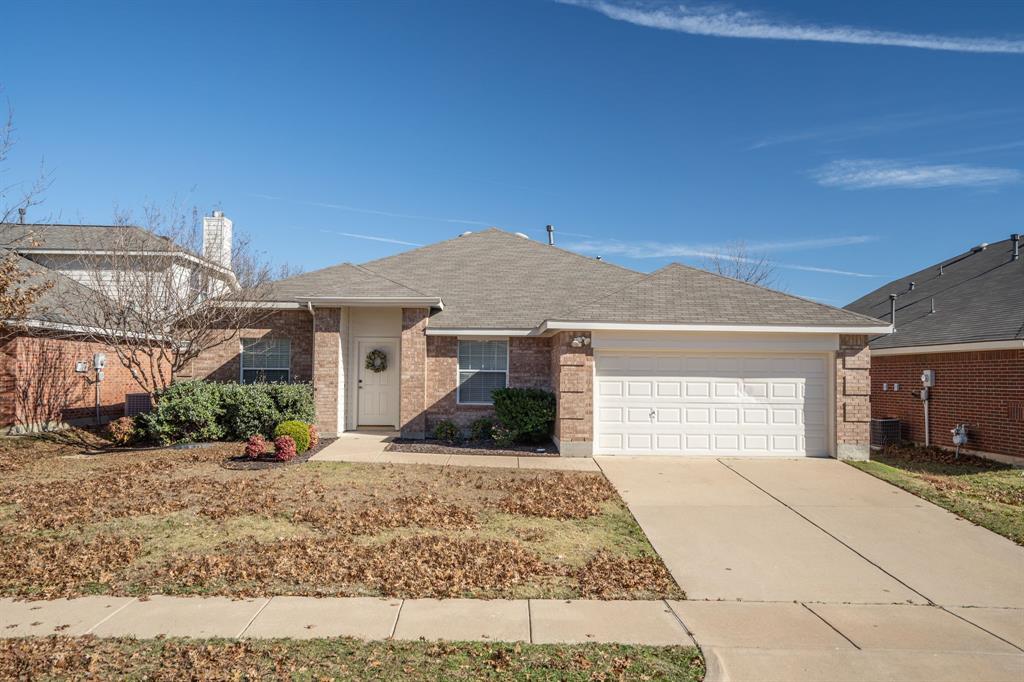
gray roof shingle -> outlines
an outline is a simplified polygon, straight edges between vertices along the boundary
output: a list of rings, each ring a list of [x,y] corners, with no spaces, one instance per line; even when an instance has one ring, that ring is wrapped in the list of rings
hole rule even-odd
[[[165,251],[178,250],[171,241],[142,228],[131,226],[111,226],[89,225],[1,223],[0,228],[0,246],[14,250],[41,249],[70,250],[93,249],[97,250],[123,248],[125,244],[153,251]]]
[[[92,305],[99,294],[93,290],[53,270],[44,267],[12,252],[0,249],[0,258],[13,257],[19,270],[27,276],[18,286],[24,288],[35,286],[51,281],[54,285],[43,292],[31,306],[27,318],[34,321],[61,324],[75,324],[79,321],[66,313],[68,308]]]
[[[677,263],[673,263],[641,279],[570,310],[556,317],[559,321],[575,321],[665,324],[711,324],[744,325],[877,327],[879,320]]]
[[[429,295],[398,283],[358,265],[343,263],[337,265],[279,280],[271,284],[271,297],[281,299],[299,299],[323,297],[423,297]]]
[[[433,315],[429,324],[434,328],[463,329],[490,328],[531,329],[565,308],[567,303],[600,291],[606,291],[641,278],[643,274],[500,230],[491,228],[363,264],[363,268],[443,299],[445,309]]]
[[[892,281],[846,306],[848,310],[875,316],[888,321],[890,317],[890,293],[897,293],[896,333],[871,340],[871,348],[890,348],[974,342],[1024,339],[1024,258],[1012,261],[1012,243],[1009,239],[993,243],[983,250],[971,250],[904,277]],[[936,313],[931,313],[932,298],[935,304]],[[910,281],[916,284],[910,291]]]

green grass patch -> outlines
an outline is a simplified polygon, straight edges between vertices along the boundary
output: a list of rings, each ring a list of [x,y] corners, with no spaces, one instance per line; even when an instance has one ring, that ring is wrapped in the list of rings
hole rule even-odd
[[[593,644],[571,645],[541,645],[505,643],[365,642],[353,639],[261,640],[112,639],[53,637],[0,640],[0,677],[17,680],[27,675],[35,680],[78,679],[175,679],[406,680],[549,680],[570,681],[618,679],[696,682],[703,679],[705,667],[698,651],[691,647],[659,647]]]
[[[853,466],[942,507],[974,523],[1001,535],[1024,546],[1024,470],[967,456],[957,460],[946,453],[933,453],[923,448],[912,449],[904,447],[896,450],[880,453],[874,460],[865,462],[848,462]]]

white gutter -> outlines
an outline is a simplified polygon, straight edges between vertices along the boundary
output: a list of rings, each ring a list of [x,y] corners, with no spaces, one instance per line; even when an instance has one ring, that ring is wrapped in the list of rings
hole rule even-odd
[[[533,336],[537,335],[534,330],[524,329],[475,329],[463,328],[459,329],[437,328],[428,326],[425,331],[425,334],[431,336],[495,336],[508,337],[513,336],[518,337]]]
[[[538,327],[539,334],[564,330],[655,331],[724,332],[780,333],[863,334],[871,335],[892,333],[893,329],[891,325],[866,326],[793,326],[771,325],[727,325],[705,324],[660,324],[638,323],[576,322],[547,320]]]
[[[264,309],[299,309],[307,307],[297,302],[273,301],[216,301],[214,304],[220,307]]]
[[[443,301],[437,297],[295,297],[298,302],[305,304],[310,304],[322,306],[352,306],[367,307],[380,306],[403,307],[427,307],[443,309]]]
[[[104,329],[88,326],[38,320],[5,320],[4,325],[15,330],[20,326],[47,330],[60,331],[75,334],[88,334],[101,335],[116,338],[126,338],[158,341],[170,343],[174,341],[171,337],[160,335],[145,334],[132,332],[113,332]]]
[[[970,352],[977,351],[1012,350],[1024,350],[1024,340],[989,341],[943,344],[874,349],[870,350],[872,356],[891,356],[934,353]]]

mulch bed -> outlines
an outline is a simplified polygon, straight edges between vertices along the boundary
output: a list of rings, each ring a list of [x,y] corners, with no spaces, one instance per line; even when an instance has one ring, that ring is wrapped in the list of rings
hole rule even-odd
[[[396,438],[386,447],[384,451],[395,452],[430,454],[451,454],[532,457],[559,457],[557,449],[551,441],[535,445],[512,445],[500,448],[491,441],[468,441],[452,444],[430,439],[423,440]]]
[[[254,460],[242,454],[229,458],[220,465],[224,468],[235,470],[259,470],[280,468],[293,465],[305,463],[313,456],[335,441],[337,438],[322,438],[317,446],[308,450],[289,461],[277,461],[273,452],[269,452],[259,459]],[[239,443],[240,448],[244,449],[245,443]]]

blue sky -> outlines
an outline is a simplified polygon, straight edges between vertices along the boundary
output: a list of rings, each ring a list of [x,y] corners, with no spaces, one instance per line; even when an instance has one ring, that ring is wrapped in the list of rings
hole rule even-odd
[[[741,238],[778,261],[785,289],[841,306],[895,276],[1024,227],[1024,3],[893,3],[747,2],[704,4],[518,0],[514,2],[218,3],[5,3],[5,37],[0,48],[0,80],[15,112],[19,143],[2,179],[8,183],[33,177],[43,159],[54,182],[36,216],[109,223],[115,208],[180,200],[206,211],[218,205],[273,259],[306,269],[370,259],[493,224],[544,239],[544,224],[555,223],[560,244],[646,271],[675,260],[696,264],[702,251]]]

